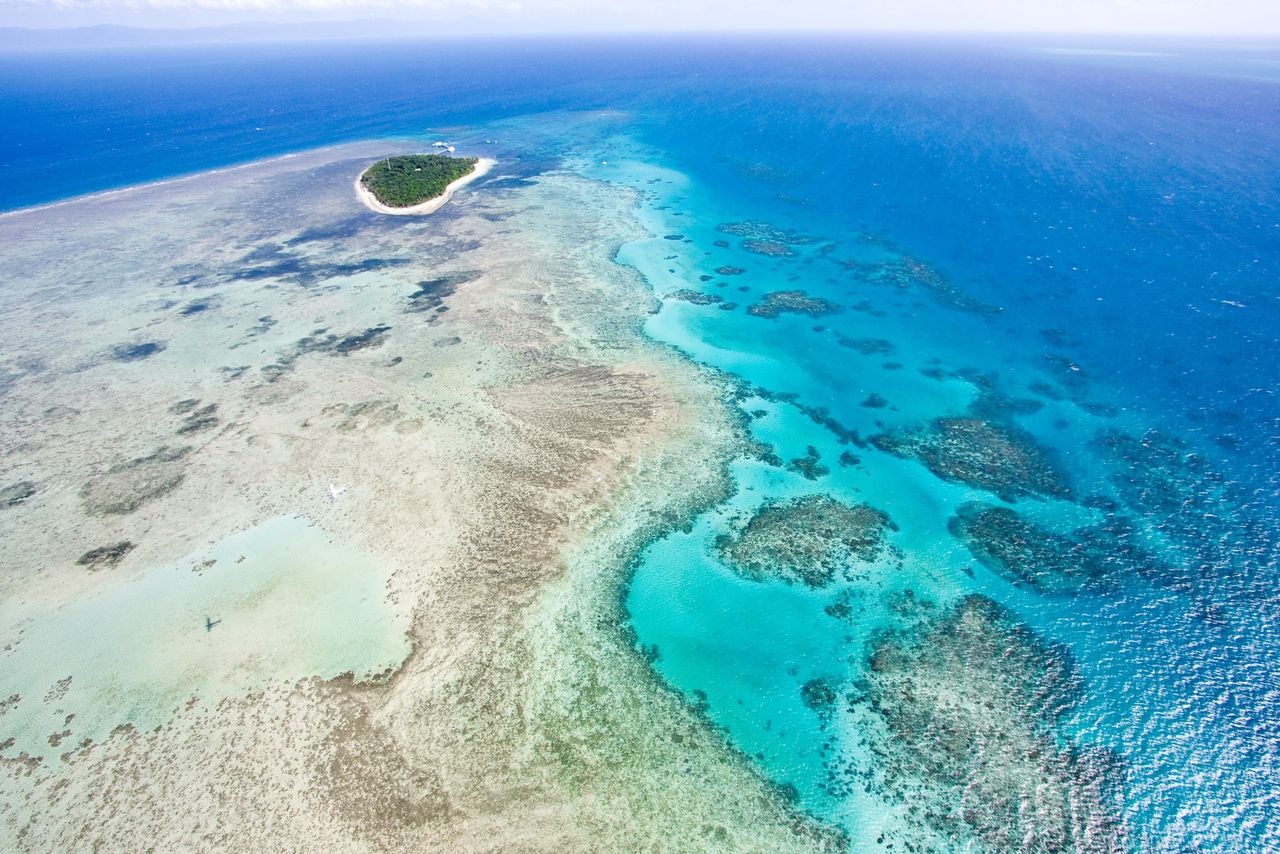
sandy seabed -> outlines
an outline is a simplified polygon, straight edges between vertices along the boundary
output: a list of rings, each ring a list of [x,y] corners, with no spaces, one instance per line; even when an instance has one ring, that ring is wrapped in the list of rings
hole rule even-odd
[[[620,241],[641,235],[629,193],[563,171],[486,184],[428,219],[378,217],[351,194],[350,174],[396,144],[359,143],[30,211],[0,218],[0,407],[0,746],[0,848],[8,850],[136,850],[140,839],[159,850],[815,850],[839,840],[801,816],[651,673],[628,639],[618,607],[628,560],[647,539],[726,491],[724,463],[740,442],[717,379],[647,340],[639,330],[654,301],[640,277],[611,260]],[[519,151],[501,156],[519,174]]]

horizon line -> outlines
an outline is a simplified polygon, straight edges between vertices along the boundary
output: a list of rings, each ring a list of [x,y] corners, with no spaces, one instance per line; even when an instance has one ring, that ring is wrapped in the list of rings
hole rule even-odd
[[[795,28],[746,27],[719,29],[684,28],[657,29],[541,30],[461,30],[449,33],[426,33],[346,34],[335,37],[352,39],[425,40],[445,41],[460,38],[592,38],[606,36],[724,36],[729,35],[835,37],[873,35],[978,38],[1124,38],[1167,39],[1188,42],[1227,40],[1252,42],[1274,40],[1280,48],[1280,29],[1270,32],[1224,30],[1219,32],[1186,32],[1139,30],[936,29],[883,26],[870,27]],[[278,29],[336,26],[353,24],[430,26],[431,22],[424,19],[384,17],[353,17],[300,20],[245,20],[232,22],[184,25],[149,25],[107,22],[64,26],[32,24],[0,24],[0,31],[23,31],[35,33],[63,33],[111,30],[144,33],[198,33],[249,28]]]

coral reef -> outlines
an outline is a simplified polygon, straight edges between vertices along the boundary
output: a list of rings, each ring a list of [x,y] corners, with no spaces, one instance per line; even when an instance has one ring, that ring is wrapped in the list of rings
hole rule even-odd
[[[1130,541],[1134,538],[1132,527],[1123,517],[1110,516],[1103,524],[1081,528],[1067,534],[1056,533],[1027,520],[1012,509],[972,501],[961,506],[949,524],[951,533],[963,542],[981,563],[1016,584],[1024,584],[1042,593],[1055,594],[1072,594],[1084,591],[1097,592],[1112,587],[1124,577],[1147,566],[1148,558],[1142,549]]]
[[[773,241],[751,240],[744,240],[741,247],[746,251],[770,257],[790,257],[796,254],[790,247],[785,244]]]
[[[178,413],[185,412],[185,420],[176,431],[178,435],[187,435],[211,429],[220,423],[220,419],[214,415],[218,407],[216,403],[211,403],[204,406],[198,406],[199,400],[193,401],[182,401],[174,407],[190,405],[183,410],[179,410]],[[171,407],[171,412],[176,410]]]
[[[716,227],[719,232],[756,240],[781,244],[800,245],[810,245],[818,243],[822,239],[790,230],[782,229],[763,222],[755,221],[736,223],[722,223]]]
[[[839,346],[854,350],[865,355],[886,354],[891,354],[895,352],[895,345],[889,340],[878,338],[861,338],[855,339],[839,336],[837,342]]]
[[[131,551],[135,548],[135,544],[129,541],[122,541],[106,546],[98,547],[86,552],[76,561],[77,565],[86,567],[91,570],[114,567]]]
[[[698,305],[709,305],[718,304],[723,302],[723,298],[715,294],[708,294],[690,289],[680,289],[667,295],[668,299],[678,300],[691,303]]]
[[[359,350],[379,347],[384,343],[391,328],[385,324],[367,328],[361,332],[353,332],[343,335],[330,333],[327,328],[319,328],[297,342],[293,348],[278,355],[275,362],[262,367],[261,371],[268,382],[275,382],[291,370],[299,357],[309,353],[324,353],[337,356],[347,356]]]
[[[805,456],[791,459],[787,466],[788,470],[798,473],[810,480],[815,480],[830,473],[830,468],[821,463],[821,453],[813,446],[808,446]]]
[[[440,311],[446,298],[453,295],[460,286],[476,279],[482,274],[477,271],[470,271],[449,274],[419,281],[416,290],[408,295],[409,305],[406,312],[419,313],[431,310]]]
[[[94,515],[105,514],[110,515],[131,513],[147,502],[176,488],[185,477],[185,459],[191,447],[162,447],[149,455],[112,466],[103,474],[87,482],[81,491],[87,513]]]
[[[723,561],[745,576],[756,579],[779,578],[791,583],[799,582],[815,588],[829,585],[839,572],[853,562],[875,560],[884,549],[884,531],[893,526],[885,512],[864,504],[851,505],[824,495],[811,495],[799,499],[762,506],[738,531],[719,537],[716,546]]]
[[[14,507],[24,502],[36,494],[36,486],[34,482],[28,481],[21,481],[0,489],[0,508]]]
[[[1041,447],[1029,433],[1013,426],[998,424],[978,417],[948,417],[936,419],[923,428],[874,436],[871,440],[879,449],[898,456],[920,461],[939,478],[990,491],[1009,501],[1022,496],[1035,495],[1067,498],[1072,494],[1065,476],[1047,450]]]
[[[278,279],[284,282],[305,287],[323,282],[330,279],[410,264],[410,258],[368,258],[353,262],[317,262],[305,256],[285,251],[282,247],[268,244],[252,251],[241,259],[241,263],[252,265],[230,271],[226,276],[232,281],[257,281],[267,279]]]
[[[130,362],[143,360],[163,351],[166,347],[165,342],[153,341],[133,344],[122,344],[112,347],[109,352],[110,358],[120,362]]]
[[[809,296],[804,290],[795,290],[768,292],[760,302],[747,308],[747,312],[757,317],[776,318],[783,313],[797,313],[816,318],[841,312],[842,307],[825,299]]]
[[[991,851],[1053,852],[1066,851],[1114,852],[1125,851],[1114,759],[1103,752],[1073,746],[1059,723],[1077,699],[1081,682],[1066,650],[1046,644],[990,599],[972,594],[944,613],[913,630],[883,635],[872,646],[864,691],[872,710],[885,723],[890,737],[880,756],[884,787],[895,799],[911,804],[913,819],[962,850],[969,838]]]
[[[846,261],[842,262],[845,268],[854,272],[862,279],[873,284],[880,284],[904,290],[915,288],[921,289],[939,303],[952,309],[972,313],[990,315],[1000,313],[1002,309],[984,302],[972,296],[949,280],[942,272],[931,266],[908,256],[904,256],[892,261],[874,262]]]

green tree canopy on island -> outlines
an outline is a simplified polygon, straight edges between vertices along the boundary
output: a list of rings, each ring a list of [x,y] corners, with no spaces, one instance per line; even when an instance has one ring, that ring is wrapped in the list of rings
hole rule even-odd
[[[450,183],[472,172],[478,162],[477,158],[454,157],[434,155],[402,155],[381,160],[369,167],[361,177],[362,184],[383,204],[393,207],[410,207],[440,196]]]

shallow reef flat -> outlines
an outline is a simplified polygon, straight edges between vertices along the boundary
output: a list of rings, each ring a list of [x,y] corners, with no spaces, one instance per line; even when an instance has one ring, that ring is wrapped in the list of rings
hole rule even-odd
[[[0,217],[5,272],[0,292],[0,633],[0,848],[20,850],[133,849],[141,838],[161,850],[595,850],[668,846],[683,850],[819,850],[840,846],[840,834],[803,816],[651,671],[626,632],[618,606],[628,563],[644,543],[729,493],[724,464],[746,443],[722,382],[641,335],[653,298],[637,274],[611,261],[620,241],[638,235],[632,192],[532,164],[542,142],[533,131],[499,155],[503,166],[428,220],[382,217],[361,207],[351,181],[373,159],[414,147],[385,141],[338,147]]]

